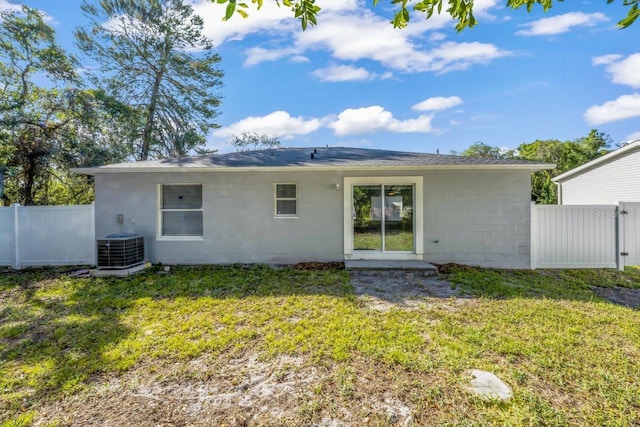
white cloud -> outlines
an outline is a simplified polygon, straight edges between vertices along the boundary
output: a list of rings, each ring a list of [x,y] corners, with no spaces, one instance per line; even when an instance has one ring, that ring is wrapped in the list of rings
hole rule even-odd
[[[302,117],[292,117],[287,111],[275,111],[267,115],[259,117],[253,116],[247,117],[228,126],[217,129],[211,133],[215,137],[226,138],[246,132],[253,132],[261,134],[273,135],[284,138],[289,138],[298,135],[305,135],[313,132],[317,130],[324,124],[325,120],[316,118],[306,119]]]
[[[584,117],[587,122],[592,125],[598,125],[628,118],[640,116],[640,94],[635,94],[629,95],[623,95],[612,101],[608,101],[601,105],[591,107],[584,112]]]
[[[606,69],[611,75],[612,82],[630,86],[634,88],[640,88],[640,53],[630,54],[625,60],[621,55],[609,55],[593,58],[592,62],[595,65],[603,64],[607,65]]]
[[[372,133],[384,131],[405,133],[408,132],[433,132],[431,121],[434,115],[422,115],[415,119],[399,120],[394,117],[392,113],[379,106],[372,106],[356,109],[346,109],[338,115],[336,120],[327,125],[334,130],[335,134],[340,136],[352,134],[359,134]]]
[[[310,59],[308,57],[301,55],[295,55],[290,58],[291,63],[292,62],[297,63],[306,63],[310,62]]]
[[[608,54],[610,55],[605,55],[592,58],[592,64],[595,65],[607,65],[617,61],[623,57],[622,55],[616,54]]]
[[[529,28],[515,33],[519,35],[529,36],[554,35],[570,31],[574,27],[584,26],[585,27],[592,27],[601,22],[605,22],[610,21],[608,17],[602,13],[594,13],[588,14],[581,12],[572,12],[547,18],[543,18],[524,25]]]
[[[21,12],[22,10],[22,5],[13,3],[11,3],[7,0],[0,0],[0,11],[4,11]]]
[[[385,20],[367,11],[360,17],[342,15],[323,20],[321,25],[309,29],[303,33],[295,33],[295,40],[293,46],[268,50],[263,48],[248,49],[245,65],[255,65],[263,61],[274,60],[294,54],[301,54],[309,50],[325,49],[335,58],[344,61],[356,61],[366,59],[375,61],[390,69],[406,72],[423,72],[428,71],[441,73],[468,68],[474,64],[484,64],[494,59],[510,55],[512,52],[504,51],[492,44],[476,42],[465,43],[447,42],[436,48],[429,50],[423,50],[409,39],[409,35],[416,34],[420,35],[425,31],[413,29],[413,33],[408,29],[396,30]],[[418,21],[414,26],[425,29]]]
[[[22,11],[22,4],[16,3],[12,3],[7,0],[0,0],[0,11],[14,12],[21,13]],[[36,9],[41,13],[43,18],[44,22],[51,24],[55,24],[57,23],[52,17],[42,10]]]
[[[362,67],[355,67],[347,65],[332,65],[328,67],[316,70],[312,74],[321,81],[329,82],[360,81],[378,79],[384,80],[392,77],[392,73],[389,72],[380,74],[370,72]]]
[[[629,142],[640,141],[640,131],[636,131],[627,136],[626,141],[624,142]]]
[[[432,42],[436,42],[444,40],[446,37],[447,36],[443,33],[439,32],[434,32],[429,35],[429,41]]]
[[[251,6],[247,10],[249,17],[245,19],[236,14],[228,21],[222,21],[225,14],[226,5],[221,5],[209,0],[192,0],[194,11],[203,18],[205,25],[204,34],[212,40],[214,44],[218,45],[230,40],[242,40],[253,33],[269,34],[277,36],[300,31],[300,21],[294,18],[290,8],[285,6],[279,7],[275,1],[265,1],[258,12],[254,3],[246,2]],[[346,10],[358,10],[357,0],[324,0],[321,5],[322,9],[319,16],[329,13],[334,13]]]
[[[449,97],[432,97],[425,100],[412,106],[412,109],[416,111],[435,111],[447,109],[454,107],[463,103],[462,99],[456,96]]]
[[[292,48],[278,49],[274,49],[270,50],[259,47],[254,47],[246,50],[247,57],[244,63],[245,66],[250,67],[258,64],[262,62],[273,61],[281,59],[290,55],[297,57],[302,55],[293,55],[298,52],[297,49]]]

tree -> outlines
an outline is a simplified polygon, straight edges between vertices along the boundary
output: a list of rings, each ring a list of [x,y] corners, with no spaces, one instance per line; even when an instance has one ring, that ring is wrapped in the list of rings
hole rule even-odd
[[[92,201],[91,178],[70,173],[69,168],[81,166],[93,166],[115,161],[123,161],[128,155],[126,118],[131,116],[131,109],[118,103],[99,91],[83,89],[76,73],[77,61],[57,45],[54,31],[46,24],[38,11],[24,7],[18,12],[1,12],[0,45],[0,169],[4,182],[2,195],[3,205],[17,202],[25,205],[84,203]]]
[[[216,68],[221,58],[212,52],[213,47],[208,39],[202,34],[203,22],[186,0],[101,0],[99,8],[85,0],[81,6],[84,13],[92,21],[88,28],[78,28],[75,33],[78,46],[85,54],[97,62],[104,77],[92,76],[93,83],[104,89],[108,95],[138,111],[140,120],[136,125],[132,146],[134,156],[138,161],[151,158],[176,157],[187,154],[191,150],[204,145],[207,132],[219,126],[214,123],[220,101],[212,91],[221,85],[222,71]]]
[[[586,163],[607,153],[611,143],[611,138],[606,134],[597,130],[591,130],[588,135],[571,141],[547,140],[537,140],[531,143],[520,144],[516,150],[508,151],[482,143],[475,143],[463,152],[462,155],[472,157],[495,158],[510,158],[528,160],[538,162],[555,163],[556,167],[552,170],[545,170],[536,172],[532,175],[531,188],[531,194],[532,200],[542,204],[557,204],[557,187],[552,181],[553,177]]]
[[[586,163],[607,153],[611,143],[611,138],[605,133],[592,129],[587,136],[570,141],[546,140],[537,140],[532,143],[523,143],[516,150],[518,158],[528,160],[552,163],[556,164],[555,169],[535,172],[532,176],[532,200],[544,204],[557,204],[557,185],[551,181],[553,177]]]
[[[233,135],[231,141],[228,143],[235,147],[237,151],[246,151],[251,149],[255,150],[258,149],[273,148],[280,147],[281,144],[278,138],[274,136],[269,136],[264,134],[260,134],[248,132],[244,132],[240,135]]]
[[[484,158],[489,159],[496,159],[513,158],[513,151],[491,146],[482,142],[476,142],[462,152],[460,155],[468,157]]]
[[[69,117],[64,113],[70,109],[72,98],[70,89],[59,87],[64,84],[75,84],[77,77],[75,71],[76,60],[57,45],[54,30],[45,23],[41,12],[23,6],[21,12],[11,11],[0,12],[0,57],[0,127],[3,131],[0,137],[0,165],[5,164],[8,177],[5,184],[3,200],[11,200],[8,195],[26,205],[33,204],[39,183],[45,181],[51,158],[60,148],[56,140],[58,133],[67,125]],[[33,81],[36,76],[40,79],[47,79],[48,88],[39,87]]]
[[[395,28],[404,28],[410,22],[410,4],[413,3],[411,9],[425,15],[426,19],[431,18],[434,13],[441,14],[443,7],[456,23],[456,29],[460,31],[475,26],[477,22],[473,14],[474,0],[390,0],[391,4],[400,7],[391,22]],[[294,17],[300,19],[303,31],[310,25],[317,25],[317,14],[321,9],[314,0],[283,0],[281,4],[292,9]],[[233,0],[210,0],[220,4],[226,4],[225,20],[229,20],[236,13],[244,18],[248,17],[249,4]],[[639,0],[623,0],[623,5],[628,7],[628,15],[618,22],[619,28],[626,28],[634,23],[640,15]],[[531,11],[535,5],[540,5],[545,12],[551,8],[554,0],[507,0],[506,6],[514,10],[526,5],[527,11]],[[252,0],[259,10],[263,4],[263,0]],[[380,0],[373,0],[374,7]],[[613,3],[615,0],[607,0],[607,3]],[[276,0],[279,7],[280,2]],[[559,2],[564,0],[555,0]]]

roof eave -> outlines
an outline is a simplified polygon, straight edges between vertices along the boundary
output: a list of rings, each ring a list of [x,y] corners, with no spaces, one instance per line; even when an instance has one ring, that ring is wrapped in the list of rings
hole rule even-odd
[[[308,172],[322,170],[399,170],[414,170],[418,169],[429,170],[526,170],[533,172],[555,168],[555,164],[545,163],[533,163],[531,164],[492,164],[470,165],[424,165],[402,166],[351,166],[347,165],[341,166],[332,165],[328,166],[297,166],[245,167],[186,167],[182,166],[164,167],[106,167],[84,168],[75,168],[71,169],[72,172],[80,174],[89,175],[117,173],[173,173],[240,172],[263,172],[286,171],[303,171]]]

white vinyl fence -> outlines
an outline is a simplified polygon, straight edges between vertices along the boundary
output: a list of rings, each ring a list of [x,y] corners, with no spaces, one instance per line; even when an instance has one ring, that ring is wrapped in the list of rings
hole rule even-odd
[[[619,211],[621,211],[620,234],[621,238],[620,249],[623,265],[632,265],[636,266],[640,265],[640,203],[620,203]]]
[[[623,269],[625,265],[640,265],[640,245],[638,241],[640,236],[640,203],[621,203],[617,205],[532,205],[531,232],[531,268],[616,268]]]
[[[9,207],[0,207],[0,265],[18,268],[29,266],[60,265],[95,265],[95,244],[94,205],[64,206],[20,206],[16,204]]]

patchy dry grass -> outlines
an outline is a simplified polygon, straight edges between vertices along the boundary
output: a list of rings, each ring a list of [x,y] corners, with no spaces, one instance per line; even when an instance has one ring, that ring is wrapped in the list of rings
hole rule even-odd
[[[348,425],[416,424],[447,425],[631,425],[640,423],[640,312],[603,301],[590,290],[592,285],[640,287],[640,271],[520,271],[472,270],[453,271],[448,279],[478,297],[461,304],[449,299],[430,301],[419,310],[372,311],[352,294],[346,271],[304,271],[250,267],[180,267],[165,275],[153,270],[125,279],[70,278],[51,270],[0,273],[0,418],[5,426],[34,425],[101,425],[183,424],[200,425],[273,425],[330,424],[333,419]],[[484,402],[465,392],[468,368],[491,370],[513,387],[515,396],[509,403]]]

